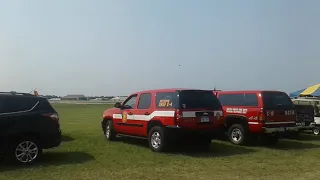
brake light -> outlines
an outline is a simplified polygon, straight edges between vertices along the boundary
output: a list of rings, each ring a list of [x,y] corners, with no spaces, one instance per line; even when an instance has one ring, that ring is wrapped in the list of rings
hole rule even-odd
[[[259,121],[263,122],[264,120],[265,122],[265,116],[263,108],[261,108],[259,114]]]
[[[174,118],[174,122],[177,126],[179,122],[182,117],[182,113],[178,108],[177,110],[175,110]]]
[[[59,115],[56,113],[46,113],[42,115],[50,118],[55,121],[59,121]]]

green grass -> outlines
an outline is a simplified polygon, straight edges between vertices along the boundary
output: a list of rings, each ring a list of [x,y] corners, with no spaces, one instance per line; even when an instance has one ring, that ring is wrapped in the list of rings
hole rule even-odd
[[[211,151],[202,152],[189,150],[164,154],[159,154],[151,152],[147,146],[147,142],[142,140],[133,140],[125,139],[118,142],[107,142],[104,138],[101,129],[100,123],[103,110],[110,105],[78,105],[56,104],[55,106],[61,117],[61,125],[63,132],[63,142],[59,148],[44,151],[44,155],[41,162],[31,167],[14,166],[5,164],[0,164],[0,180],[17,180],[21,179],[28,180],[58,179],[65,180],[77,180],[86,179],[91,180],[102,179],[121,179],[125,180],[144,179],[200,179],[198,180],[231,179],[253,180],[260,179],[289,179],[293,180],[304,179],[318,179],[320,176],[320,137],[309,135],[302,136],[299,140],[281,140],[277,146],[273,148],[259,147],[242,147],[230,145],[230,143],[216,140],[212,142]]]

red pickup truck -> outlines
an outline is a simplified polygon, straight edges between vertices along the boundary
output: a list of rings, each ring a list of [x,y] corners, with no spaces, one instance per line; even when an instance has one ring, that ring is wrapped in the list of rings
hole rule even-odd
[[[276,144],[283,135],[290,135],[298,131],[298,127],[296,127],[296,117],[293,103],[290,98],[286,93],[279,91],[214,91],[214,93],[218,98],[222,104],[225,120],[224,122],[229,139],[233,144],[242,145],[255,142],[260,139],[263,144],[269,145]]]

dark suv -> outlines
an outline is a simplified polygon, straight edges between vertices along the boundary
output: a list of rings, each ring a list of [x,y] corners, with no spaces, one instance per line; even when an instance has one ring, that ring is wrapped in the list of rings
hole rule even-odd
[[[61,133],[59,121],[59,115],[51,105],[46,98],[36,96],[31,94],[10,92],[0,92],[0,153],[2,157],[8,157],[17,162],[25,164],[31,163],[38,159],[42,155],[42,150],[59,146],[61,142]]]

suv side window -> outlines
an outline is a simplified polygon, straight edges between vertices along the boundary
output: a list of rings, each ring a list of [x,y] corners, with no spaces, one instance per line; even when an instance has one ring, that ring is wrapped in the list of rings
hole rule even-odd
[[[136,104],[137,95],[136,94],[131,96],[124,102],[123,107],[123,109],[131,109],[135,108]]]
[[[152,97],[151,93],[143,93],[142,95],[141,93],[138,104],[138,109],[149,109],[151,105],[151,101]]]
[[[9,97],[5,97],[4,106],[4,113],[15,112],[27,111],[31,109],[38,103],[38,99],[34,98],[27,97],[11,96],[7,96]]]

